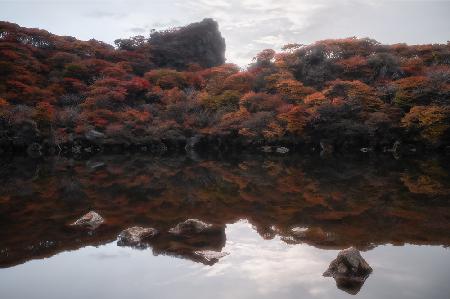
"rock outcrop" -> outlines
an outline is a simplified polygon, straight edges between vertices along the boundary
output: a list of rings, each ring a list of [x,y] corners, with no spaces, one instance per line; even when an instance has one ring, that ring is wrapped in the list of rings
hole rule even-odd
[[[103,217],[98,214],[98,213],[94,211],[90,211],[77,220],[71,224],[72,226],[85,227],[91,229],[95,229],[99,227],[104,221]]]
[[[356,294],[359,292],[365,281],[372,271],[372,269],[362,256],[358,250],[351,246],[350,248],[340,251],[336,259],[331,262],[327,270],[322,275],[326,277],[333,277],[335,280],[338,288],[350,294]]]
[[[225,62],[225,41],[220,32],[218,27],[218,23],[212,19],[206,19],[197,23],[193,23],[187,26],[165,31],[152,33],[149,42],[151,49],[151,53],[154,63],[160,67],[170,67],[180,69],[184,69],[193,64],[197,64],[202,67],[212,67],[220,65]]]

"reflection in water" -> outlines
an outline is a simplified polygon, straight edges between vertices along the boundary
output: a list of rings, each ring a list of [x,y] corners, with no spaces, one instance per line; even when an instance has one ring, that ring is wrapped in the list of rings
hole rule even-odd
[[[88,246],[76,251],[63,252],[45,260],[36,260],[11,268],[0,270],[0,293],[3,298],[13,299],[32,298],[40,299],[59,298],[75,299],[80,298],[175,298],[264,298],[325,298],[329,299],[350,298],[348,294],[336,288],[334,283],[321,275],[338,251],[334,250],[324,250],[304,244],[291,245],[281,241],[279,237],[269,240],[263,240],[247,222],[239,222],[226,227],[227,242],[223,250],[231,253],[213,266],[206,266],[183,259],[175,259],[165,255],[153,256],[149,250],[135,250],[128,247],[119,247],[112,242],[97,248]],[[375,270],[356,297],[373,299],[386,298],[403,298],[414,299],[431,298],[446,299],[450,290],[448,283],[450,264],[450,251],[439,247],[416,246],[408,245],[400,247],[388,245],[377,247],[363,254]]]
[[[9,269],[0,270],[1,277],[29,271],[28,277],[47,266],[56,271],[67,271],[62,266],[74,259],[81,264],[90,262],[94,257],[126,271],[122,259],[150,259],[148,249],[155,255],[180,257],[176,269],[168,268],[168,258],[151,257],[166,271],[157,270],[167,279],[149,287],[154,293],[157,289],[164,293],[165,284],[176,288],[181,294],[164,294],[169,297],[180,297],[185,283],[211,285],[210,294],[214,293],[214,285],[229,298],[269,297],[282,293],[285,298],[306,296],[323,298],[341,296],[322,274],[337,254],[337,250],[353,246],[361,250],[374,271],[358,295],[373,298],[377,295],[388,297],[386,285],[406,285],[413,283],[428,289],[434,282],[417,280],[427,267],[420,266],[420,260],[431,256],[426,252],[437,251],[430,263],[441,270],[437,257],[449,260],[448,250],[442,248],[407,246],[402,247],[378,246],[387,244],[450,245],[450,235],[445,233],[450,227],[450,183],[446,160],[411,161],[341,159],[337,160],[293,157],[269,157],[234,160],[192,160],[182,157],[102,156],[86,162],[63,158],[40,161],[18,158],[2,164],[0,194],[0,267]],[[143,251],[117,247],[115,241],[120,231],[136,225],[155,228],[162,233],[150,243],[150,248]],[[194,238],[176,238],[168,233],[170,228],[189,218],[196,218],[220,228],[217,234],[199,235]],[[77,230],[68,225],[90,210],[95,210],[105,218],[105,223],[93,231]],[[419,294],[438,299],[449,288],[443,284],[439,287],[410,295],[407,290],[396,290],[396,298],[415,297]],[[208,262],[194,253],[200,250],[231,253],[218,261]],[[138,268],[129,278],[134,284],[155,271],[150,264],[146,270]],[[400,251],[405,255],[403,259],[414,258],[408,265],[401,265],[401,259],[382,258],[386,253],[394,254]],[[102,278],[92,278],[107,283],[109,265],[96,270]],[[94,295],[100,298],[115,298],[120,292],[107,296],[98,289]],[[28,261],[59,254],[51,259],[18,265]],[[252,289],[238,289],[244,281],[251,284]],[[438,279],[448,280],[450,273],[443,271]],[[141,285],[134,292],[138,295],[149,288]],[[96,249],[89,247],[74,252],[64,251],[99,245],[105,245]],[[399,271],[409,267],[413,275]],[[221,287],[216,285],[218,279],[224,279]],[[203,268],[202,263],[215,266]],[[165,277],[169,272],[177,277]],[[242,283],[233,282],[239,276]],[[10,288],[9,299],[15,293]],[[7,285],[1,282],[0,291]]]

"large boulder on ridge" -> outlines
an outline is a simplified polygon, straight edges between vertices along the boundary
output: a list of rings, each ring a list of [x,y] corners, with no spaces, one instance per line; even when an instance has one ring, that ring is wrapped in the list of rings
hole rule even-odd
[[[180,69],[184,69],[193,64],[197,64],[202,67],[207,68],[222,65],[225,61],[225,41],[219,30],[218,23],[212,19],[205,19],[200,22],[190,24],[184,27],[177,28],[170,30],[153,32],[150,37],[149,42],[151,50],[152,60],[158,67],[166,67]]]

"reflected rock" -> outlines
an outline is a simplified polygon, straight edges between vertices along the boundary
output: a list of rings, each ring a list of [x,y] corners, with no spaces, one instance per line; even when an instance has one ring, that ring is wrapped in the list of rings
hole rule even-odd
[[[104,221],[103,217],[94,211],[91,211],[86,214],[71,224],[73,226],[86,227],[93,230],[94,229],[98,228]]]
[[[336,241],[335,235],[333,233],[327,232],[323,229],[319,227],[295,227],[291,229],[292,238],[285,238],[286,241],[294,243],[301,242],[307,242],[311,244],[319,244],[323,245],[332,244]]]
[[[355,295],[358,294],[364,284],[365,280],[356,279],[352,278],[344,277],[334,277],[335,279],[337,288],[351,295]]]
[[[169,230],[169,233],[179,236],[189,235],[196,234],[210,233],[219,232],[220,230],[216,227],[211,224],[208,224],[197,219],[187,219],[186,221],[179,223],[174,227]]]
[[[180,223],[171,229],[168,234],[162,234],[152,242],[153,253],[157,255],[161,254],[184,258],[207,265],[212,265],[227,254],[221,252],[226,243],[225,226],[221,226],[209,224],[203,222],[195,219],[189,219]]]
[[[338,288],[350,294],[354,295],[359,292],[365,281],[372,271],[372,269],[362,256],[358,250],[351,246],[350,248],[340,251],[336,259],[331,262],[327,270],[322,275],[326,277],[333,277],[335,280]]]
[[[158,233],[157,229],[151,228],[147,228],[136,226],[123,230],[119,235],[117,244],[120,246],[128,246],[140,248],[143,248],[147,247],[143,240],[154,238]]]
[[[198,257],[201,262],[208,265],[212,265],[216,263],[220,259],[230,254],[226,252],[220,252],[208,250],[201,250],[199,251],[195,251],[194,254],[197,258]]]

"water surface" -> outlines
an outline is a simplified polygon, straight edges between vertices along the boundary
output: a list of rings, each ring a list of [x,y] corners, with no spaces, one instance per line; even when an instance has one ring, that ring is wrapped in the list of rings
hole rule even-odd
[[[340,249],[356,246],[374,270],[354,296],[362,298],[447,298],[450,293],[450,233],[450,182],[447,158],[432,158],[425,160],[403,159],[396,160],[390,157],[249,157],[236,159],[206,159],[183,157],[153,157],[133,155],[100,156],[87,160],[64,158],[33,160],[18,157],[2,162],[0,175],[0,298],[211,298],[348,298],[351,292],[337,288],[334,279],[321,276]],[[223,232],[200,240],[175,240],[167,237],[168,229],[189,218],[196,218],[220,227]],[[145,249],[118,246],[116,242],[119,231],[134,225],[153,226],[162,234]],[[74,230],[67,225],[90,210],[96,210],[107,222],[94,231]],[[195,257],[194,251],[204,249],[230,253],[216,262],[208,263]],[[295,235],[291,230],[299,226],[306,232],[301,236]]]

